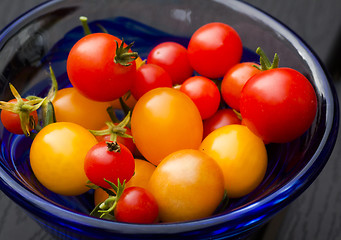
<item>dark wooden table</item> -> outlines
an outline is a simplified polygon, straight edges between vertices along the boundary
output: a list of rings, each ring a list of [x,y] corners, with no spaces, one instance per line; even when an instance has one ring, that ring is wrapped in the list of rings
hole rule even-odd
[[[339,137],[330,160],[317,179],[301,196],[285,209],[266,226],[251,239],[273,240],[271,239],[286,240],[336,240],[341,239],[341,159],[341,141]],[[293,30],[307,42],[321,59],[333,77],[339,96],[341,96],[341,62],[340,58],[341,52],[341,0],[325,0],[321,1],[301,0],[274,1],[270,0],[245,0],[249,3],[272,15]],[[24,240],[49,240],[53,238],[42,230],[24,211],[0,191],[0,240],[7,240],[17,239]],[[44,2],[44,0],[0,0],[0,30],[20,15],[34,6]]]

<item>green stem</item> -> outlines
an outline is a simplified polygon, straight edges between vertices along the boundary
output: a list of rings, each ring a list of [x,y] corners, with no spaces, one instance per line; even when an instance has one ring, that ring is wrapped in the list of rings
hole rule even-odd
[[[83,16],[82,16],[78,19],[81,21],[83,29],[85,35],[88,35],[92,33],[89,27],[88,23],[87,19],[88,21],[87,17]]]

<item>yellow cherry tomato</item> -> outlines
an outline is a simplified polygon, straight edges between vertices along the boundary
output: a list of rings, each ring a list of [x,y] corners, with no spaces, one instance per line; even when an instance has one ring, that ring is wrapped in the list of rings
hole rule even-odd
[[[198,150],[186,149],[180,150],[169,155],[158,165],[151,177],[149,182],[148,189],[153,195],[157,201],[159,208],[159,217],[162,222],[169,222],[193,220],[211,216],[223,198],[224,194],[224,179],[222,171],[217,163],[211,157]]]
[[[84,159],[86,154],[91,147],[97,143],[96,138],[86,129],[81,126],[74,123],[64,122],[56,122],[48,125],[41,130],[36,136],[31,146],[30,153],[30,163],[33,171],[40,183],[53,192],[63,195],[78,195],[90,190],[86,185],[88,180],[84,171]]]
[[[198,149],[202,139],[203,127],[201,116],[196,106],[190,98],[183,93],[172,88],[157,88],[148,92],[141,97],[136,104],[133,111],[131,121],[131,129],[137,148],[146,159],[155,165],[158,165],[162,159],[172,152],[182,149]]]
[[[110,105],[111,107],[111,102],[98,102],[87,98],[79,93],[75,88],[71,87],[58,90],[55,99],[53,100],[53,104],[55,112],[56,120],[59,122],[72,122],[80,125],[85,128],[94,130],[99,129],[104,126],[106,121],[110,121],[110,117],[106,110]]]
[[[136,186],[141,187],[146,189],[150,178],[156,167],[147,161],[139,159],[135,159],[135,173],[133,177],[126,183],[126,188]],[[94,199],[95,205],[97,205],[102,202],[108,198],[108,194],[103,190],[99,188],[97,190],[96,188],[94,195]]]
[[[208,135],[203,141],[199,149],[214,159],[220,166],[224,174],[225,186],[228,197],[233,198],[241,197],[249,193],[259,185],[264,177],[267,167],[267,154],[265,146],[262,140],[251,132],[245,125],[229,125],[217,129]]]

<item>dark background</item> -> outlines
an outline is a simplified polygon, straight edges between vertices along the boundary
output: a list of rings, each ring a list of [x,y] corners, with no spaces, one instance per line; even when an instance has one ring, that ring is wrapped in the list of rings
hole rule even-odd
[[[278,240],[337,240],[341,238],[341,144],[339,137],[332,155],[326,166],[314,183],[296,200],[285,209],[260,231],[254,235],[251,239]],[[268,13],[286,25],[299,35],[318,55],[328,70],[332,77],[339,96],[341,96],[341,62],[340,58],[341,52],[341,0],[288,0],[284,1],[264,0],[245,0],[249,3]],[[7,240],[17,239],[24,240],[51,240],[52,238],[46,233],[19,207],[0,191],[0,240]],[[0,29],[2,29],[17,17],[33,7],[43,2],[43,0],[0,0]]]

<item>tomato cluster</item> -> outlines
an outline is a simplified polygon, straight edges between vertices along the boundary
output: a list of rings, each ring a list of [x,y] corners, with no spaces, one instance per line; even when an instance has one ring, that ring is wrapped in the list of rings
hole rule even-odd
[[[301,136],[312,125],[318,107],[315,92],[308,79],[294,69],[278,67],[278,55],[271,63],[262,50],[257,48],[261,63],[241,62],[243,50],[242,42],[237,32],[230,26],[224,23],[213,22],[200,27],[191,37],[187,47],[175,42],[164,42],[154,47],[144,61],[124,41],[108,33],[89,33],[72,47],[67,60],[67,71],[72,87],[58,90],[54,84],[46,98],[31,96],[26,100],[22,99],[15,89],[11,88],[16,100],[12,102],[1,102],[1,120],[6,128],[16,134],[25,133],[34,137],[30,152],[30,163],[35,176],[48,189],[61,195],[78,195],[94,189],[94,201],[96,206],[92,212],[92,216],[124,222],[141,223],[188,221],[210,216],[229,198],[240,198],[255,190],[265,176],[268,158],[265,144],[289,142]],[[43,117],[48,119],[43,126],[38,126],[37,111],[43,106]],[[10,120],[18,124],[14,128],[6,123],[14,116],[19,120]],[[117,110],[125,116],[121,122],[116,114]],[[51,81],[56,81],[51,69]]]

